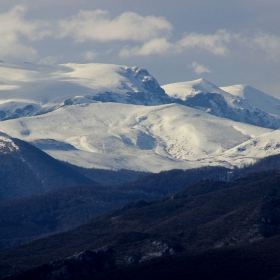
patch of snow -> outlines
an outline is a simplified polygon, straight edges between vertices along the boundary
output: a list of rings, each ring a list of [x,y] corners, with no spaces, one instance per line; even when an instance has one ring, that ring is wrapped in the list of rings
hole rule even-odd
[[[13,152],[19,150],[19,148],[10,138],[0,135],[0,154],[12,153]]]

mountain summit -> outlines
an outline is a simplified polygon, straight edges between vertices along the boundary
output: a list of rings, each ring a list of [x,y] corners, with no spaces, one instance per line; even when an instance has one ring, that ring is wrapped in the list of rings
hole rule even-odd
[[[143,105],[156,105],[170,103],[170,98],[167,96],[154,77],[151,76],[147,70],[136,67],[131,67],[107,64],[76,64],[72,63],[55,66],[41,66],[26,63],[21,65],[12,65],[6,64],[0,65],[0,98],[1,102],[0,107],[0,119],[5,120],[28,116],[44,114],[55,110],[61,107],[76,104],[86,104],[100,101],[103,102],[112,102]]]
[[[170,97],[175,98],[178,102],[182,102],[187,106],[202,110],[213,115],[229,119],[236,121],[269,128],[276,129],[280,128],[280,99],[275,98],[249,86],[239,85],[220,88],[204,79],[199,79],[194,81],[169,84],[162,87]]]

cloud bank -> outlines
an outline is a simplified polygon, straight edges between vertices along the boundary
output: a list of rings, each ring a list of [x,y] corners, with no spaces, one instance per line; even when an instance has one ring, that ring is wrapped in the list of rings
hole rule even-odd
[[[144,17],[132,12],[125,12],[113,19],[111,19],[108,11],[100,10],[88,11],[81,10],[78,15],[66,20],[61,20],[59,23],[59,37],[63,38],[66,37],[72,37],[77,42],[96,41],[105,42],[118,40],[125,41],[145,41],[155,37],[164,32],[170,32],[172,29],[172,25],[165,19],[160,17],[148,16]]]
[[[0,38],[1,36],[0,52],[1,58],[7,58],[14,57],[18,58],[21,57],[25,57],[31,60],[38,58],[38,54],[36,49],[23,42],[25,40],[33,41],[36,40],[42,40],[45,36],[49,36],[51,33],[47,23],[40,21],[28,21],[24,19],[27,9],[25,6],[19,5],[9,11],[9,12],[0,14]]]
[[[47,38],[59,42],[66,40],[72,45],[87,46],[77,55],[87,61],[94,61],[101,53],[99,44],[104,44],[102,51],[105,55],[110,48],[110,55],[116,55],[122,58],[141,56],[146,57],[154,55],[190,55],[194,53],[203,53],[219,57],[226,57],[234,52],[236,46],[245,51],[252,52],[263,52],[268,59],[279,60],[280,56],[280,37],[263,32],[250,33],[246,32],[235,33],[225,29],[221,29],[211,34],[207,34],[192,32],[183,34],[180,39],[174,40],[172,36],[174,28],[167,19],[151,15],[143,16],[133,12],[124,12],[115,17],[111,17],[108,11],[99,9],[95,10],[81,10],[76,15],[57,21],[27,20],[26,15],[28,11],[27,7],[23,5],[17,5],[8,12],[0,13],[0,34],[1,38],[0,51],[0,59],[19,58],[32,61],[37,60],[46,63],[51,63],[64,54],[50,54],[43,58],[39,54],[34,42],[42,41]],[[192,67],[195,73],[209,73],[210,70],[194,63]]]

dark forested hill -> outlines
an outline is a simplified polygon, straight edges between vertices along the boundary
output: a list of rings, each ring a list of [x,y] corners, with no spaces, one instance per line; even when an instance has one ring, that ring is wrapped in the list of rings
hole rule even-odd
[[[132,264],[137,265],[136,271],[141,274],[141,267],[145,267],[145,262],[150,261],[162,256],[174,256],[180,252],[191,253],[194,257],[190,261],[189,265],[203,271],[203,252],[214,248],[214,259],[227,261],[236,259],[233,252],[237,252],[236,266],[241,264],[243,256],[248,261],[248,256],[252,257],[249,248],[248,255],[246,251],[232,251],[224,248],[251,244],[251,249],[254,243],[280,234],[280,173],[276,171],[255,173],[229,182],[208,180],[201,181],[169,197],[150,202],[140,201],[131,203],[107,214],[96,218],[89,223],[69,232],[60,234],[13,248],[0,251],[0,264],[6,273],[11,273],[47,263],[48,265],[28,273],[39,273],[45,279],[59,279],[57,278],[46,278],[45,272],[55,275],[67,268],[68,262],[65,258],[72,256],[69,261],[79,268],[79,260],[95,258],[100,265],[95,271],[104,271],[104,264],[107,263],[107,269],[121,269]],[[267,270],[270,264],[263,249],[260,251],[261,257],[251,259],[250,266],[261,264],[262,257]],[[211,270],[209,265],[211,258],[207,252],[205,267]],[[274,266],[273,275],[266,274],[271,277],[280,273],[279,267]],[[177,260],[172,258],[175,268],[169,267],[169,273],[175,272]],[[223,265],[215,264],[215,269],[224,270]],[[158,264],[159,270],[165,271],[161,263]],[[90,279],[83,276],[74,276],[78,279]],[[280,247],[276,247],[272,260]],[[60,259],[64,259],[64,261],[52,263],[51,262]],[[90,250],[79,255],[76,254],[85,250]],[[243,279],[239,273],[240,278],[228,278],[231,279]],[[257,265],[253,274],[259,269]],[[207,279],[223,279],[211,277]],[[110,279],[106,273],[105,279]],[[271,279],[262,277],[257,279]],[[247,273],[245,279],[249,279]],[[226,260],[222,255],[227,256]],[[137,279],[141,279],[140,274]],[[91,257],[87,258],[88,253]],[[153,271],[152,267],[148,268]],[[178,270],[182,271],[182,267]],[[193,275],[191,279],[195,279]]]
[[[8,200],[0,202],[0,247],[8,247],[23,243],[37,238],[41,236],[57,232],[68,230],[87,222],[92,218],[123,204],[133,201],[142,200],[150,200],[166,196],[192,184],[204,178],[226,178],[228,170],[224,168],[213,168],[205,168],[189,170],[174,170],[146,176],[134,182],[118,185],[78,185],[55,190],[39,195],[28,197]]]
[[[76,184],[86,184],[93,183],[94,181],[66,166],[45,153],[24,141],[6,136],[2,137],[0,141],[2,145],[0,151],[0,200],[5,200],[20,197],[25,197],[37,194],[41,194],[51,190],[73,185]]]

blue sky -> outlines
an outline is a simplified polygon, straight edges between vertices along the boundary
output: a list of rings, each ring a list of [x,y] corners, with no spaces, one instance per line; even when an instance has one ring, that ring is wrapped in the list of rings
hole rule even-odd
[[[35,63],[52,64],[72,62],[83,63],[91,62],[119,64],[146,68],[163,85],[168,83],[193,80],[202,77],[219,86],[224,86],[236,84],[247,84],[262,90],[270,94],[280,97],[280,1],[272,0],[230,0],[226,1],[218,0],[144,0],[140,1],[130,0],[58,0],[43,1],[39,0],[1,0],[0,9],[0,59],[7,62],[18,62],[27,61]]]

